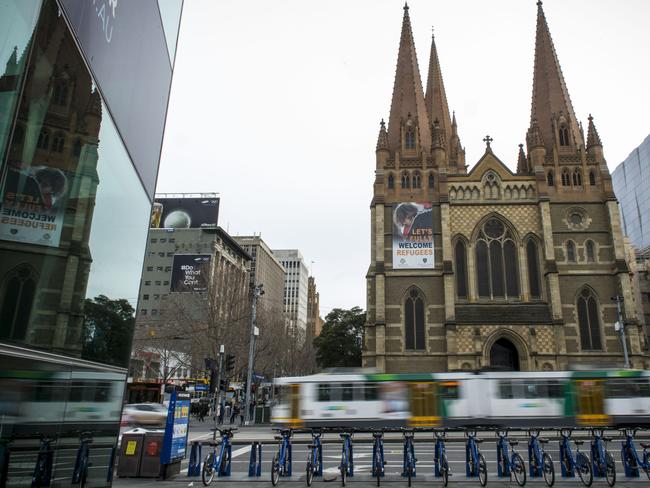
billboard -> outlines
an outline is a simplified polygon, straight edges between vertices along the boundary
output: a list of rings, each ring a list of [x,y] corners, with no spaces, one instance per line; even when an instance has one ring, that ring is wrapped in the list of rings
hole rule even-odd
[[[170,287],[170,292],[202,292],[207,290],[210,259],[212,255],[206,254],[176,254],[173,258],[171,282]]]
[[[219,206],[219,198],[211,197],[209,198],[156,198],[153,207],[150,228],[213,228],[217,226]]]
[[[59,169],[48,166],[13,166],[8,167],[0,202],[0,239],[5,240],[54,247],[58,247],[62,230],[69,186],[66,174]]]
[[[434,265],[433,220],[431,203],[404,202],[394,205],[393,210],[393,269],[432,269]]]

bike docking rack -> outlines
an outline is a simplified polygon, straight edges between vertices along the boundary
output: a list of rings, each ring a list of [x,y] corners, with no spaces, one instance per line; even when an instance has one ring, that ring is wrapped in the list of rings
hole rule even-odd
[[[259,441],[254,441],[251,445],[251,449],[250,453],[248,475],[250,477],[257,477],[261,476],[262,454],[262,445]]]
[[[202,454],[202,446],[201,442],[197,441],[193,441],[191,446],[188,469],[187,476],[190,477],[196,476],[200,476],[201,472]]]
[[[561,429],[560,432],[559,453],[559,457],[561,469],[561,476],[564,478],[575,478],[575,470],[573,469],[567,472],[567,465],[561,460],[568,459],[573,459],[573,454],[570,446],[571,430],[569,429]]]
[[[414,430],[407,429],[403,431],[404,438],[403,451],[403,469],[401,475],[403,477],[412,477],[416,477],[416,468],[417,460],[415,456],[414,439]],[[412,463],[412,470],[409,474],[409,469]]]
[[[434,452],[434,475],[437,479],[443,476],[441,469],[441,463],[446,451],[445,443],[446,433],[444,430],[434,430],[435,445]]]
[[[385,477],[385,464],[386,464],[384,455],[383,438],[384,433],[383,430],[378,432],[373,432],[373,441],[372,460],[372,464],[371,469],[372,477]]]
[[[353,444],[352,439],[353,435],[352,431],[345,431],[340,434],[342,441],[342,459],[344,455],[347,447],[347,452],[346,459],[347,463],[346,472],[346,476],[353,477],[354,475],[354,463]]]
[[[497,462],[497,475],[499,478],[510,477],[511,473],[510,462],[509,464],[510,455],[509,450],[510,450],[507,430],[498,430],[495,432],[498,437],[496,446]]]
[[[634,443],[634,439],[638,428],[626,428],[621,430],[625,437],[621,444],[621,458],[624,468],[625,476],[629,478],[639,478],[642,469],[646,474],[650,480],[650,443],[639,443],[643,449],[643,455],[640,457]]]

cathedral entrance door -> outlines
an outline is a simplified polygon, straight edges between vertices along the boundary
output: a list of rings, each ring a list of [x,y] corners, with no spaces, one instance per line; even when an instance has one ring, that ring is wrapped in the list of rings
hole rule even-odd
[[[490,351],[490,366],[497,367],[512,371],[520,371],[519,356],[516,348],[508,339],[501,338],[494,343]]]

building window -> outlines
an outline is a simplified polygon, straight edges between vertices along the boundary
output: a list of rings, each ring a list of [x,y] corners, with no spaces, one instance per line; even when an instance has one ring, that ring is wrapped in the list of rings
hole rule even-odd
[[[36,277],[30,268],[26,266],[21,266],[8,276],[4,284],[4,294],[0,311],[0,339],[20,340],[24,340],[26,336],[36,291]]]
[[[409,128],[406,133],[405,142],[405,148],[408,149],[415,149],[416,145],[415,144],[415,136],[414,132],[412,128]]]
[[[547,174],[547,182],[548,186],[554,186],[554,176],[553,171],[549,171]]]
[[[570,174],[568,169],[566,168],[565,167],[562,171],[562,185],[565,186],[570,186]]]
[[[573,173],[573,185],[576,186],[582,186],[582,175],[580,170],[576,168]]]
[[[465,299],[468,297],[467,274],[467,269],[466,248],[465,243],[459,239],[455,246],[455,263],[456,285],[457,298]]]
[[[402,174],[401,181],[401,187],[404,189],[408,189],[409,187],[409,174],[405,172],[405,173]]]
[[[536,243],[533,239],[529,239],[526,247],[529,283],[530,294],[531,298],[541,298],[540,276],[539,269],[539,263],[538,252]]]
[[[77,156],[76,157],[80,156],[82,149],[82,143],[80,138],[76,138],[73,147],[73,156]]]
[[[157,238],[151,238],[150,241],[152,243],[157,243]]]
[[[593,241],[589,240],[587,240],[585,244],[586,256],[586,258],[588,262],[595,262],[595,254],[594,245]]]
[[[428,177],[428,187],[429,189],[433,189],[434,187],[434,174],[432,173],[430,173]]]
[[[404,307],[405,327],[405,348],[408,350],[425,350],[425,345],[424,307],[424,301],[421,293],[415,289],[409,291]]]
[[[596,177],[594,171],[590,171],[589,174],[589,182],[591,186],[595,186],[596,184]]]
[[[413,183],[412,187],[415,189],[417,189],[421,188],[421,177],[419,172],[417,171],[416,171],[413,176]]]
[[[576,252],[575,245],[572,241],[568,241],[566,245],[567,255],[567,261],[570,262],[576,262]]]
[[[477,237],[476,251],[477,274],[479,293],[480,298],[519,298],[518,258],[515,243],[511,231],[499,219],[491,218],[484,223]]]
[[[568,130],[566,126],[562,126],[559,130],[559,134],[560,146],[568,146],[569,144],[569,135]]]
[[[394,178],[392,174],[393,173],[389,174],[387,184],[388,182],[388,189],[393,189],[394,187]]]
[[[141,308],[140,313],[142,316],[146,316],[147,314],[147,309],[142,309]]]
[[[53,101],[55,105],[65,106],[67,102],[68,90],[67,86],[64,83],[60,83],[54,86],[53,95]]]
[[[156,316],[158,314],[158,310],[156,309],[151,309],[151,314],[152,316]]]
[[[57,133],[53,138],[52,150],[55,152],[62,153],[64,149],[65,138],[63,134],[61,133]]]
[[[47,130],[48,129],[42,129],[39,135],[37,143],[37,147],[43,149],[48,149],[49,145],[49,134]]]
[[[161,281],[155,281],[155,285],[158,286],[162,285],[161,284]]]
[[[151,281],[145,281],[145,285],[147,286],[151,285]]]
[[[156,266],[156,271],[163,271],[163,267],[162,266],[158,266],[157,268]]]
[[[143,300],[149,300],[149,296],[148,294],[144,294],[143,296]]]
[[[152,272],[154,270],[153,266],[149,266],[146,268],[148,272]]]
[[[599,309],[598,303],[593,293],[588,287],[581,291],[577,301],[577,310],[581,344],[582,350],[597,350],[602,349],[602,345],[600,332]]]

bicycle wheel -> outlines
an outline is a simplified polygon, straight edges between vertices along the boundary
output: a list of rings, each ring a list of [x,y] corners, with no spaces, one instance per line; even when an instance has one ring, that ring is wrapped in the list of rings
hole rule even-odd
[[[412,459],[411,460],[407,460],[407,473],[408,487],[411,487],[412,483],[413,470]]]
[[[479,481],[481,486],[485,487],[487,483],[487,467],[485,459],[482,453],[479,453],[478,466],[478,475]]]
[[[511,469],[514,474],[515,479],[518,485],[522,487],[526,484],[526,470],[525,465],[523,459],[520,454],[514,453],[512,456],[512,467]]]
[[[576,469],[581,480],[584,485],[588,487],[592,485],[593,479],[593,473],[592,469],[591,464],[587,456],[582,452],[578,452],[576,458]]]
[[[306,480],[307,486],[311,486],[313,478],[314,472],[313,458],[313,454],[311,452],[308,454],[308,458],[306,468]]]
[[[271,481],[273,486],[277,486],[279,479],[279,457],[277,453],[276,453],[273,458],[271,468]]]
[[[376,484],[379,488],[380,485],[381,475],[382,474],[381,457],[379,450],[376,451],[374,462],[374,475],[376,478]]]
[[[548,453],[544,452],[542,457],[543,473],[544,480],[547,486],[550,488],[554,485],[555,477],[554,465],[551,457]]]
[[[214,467],[215,457],[214,453],[209,453],[204,460],[203,464],[202,473],[201,471],[202,482],[204,486],[208,486],[213,481],[215,473]]]
[[[448,484],[449,472],[449,468],[448,461],[446,455],[447,454],[443,452],[440,459],[440,471],[442,479],[443,485],[445,488]]]
[[[342,462],[340,467],[341,477],[342,486],[345,486],[347,474],[347,465]]]
[[[614,459],[610,452],[606,451],[605,454],[605,471],[607,484],[611,487],[615,486],[616,480],[616,467]]]

